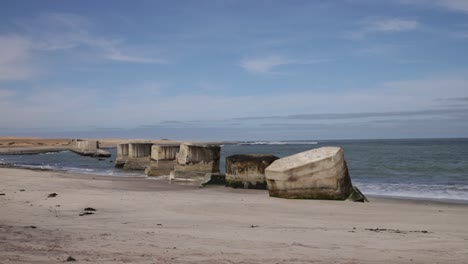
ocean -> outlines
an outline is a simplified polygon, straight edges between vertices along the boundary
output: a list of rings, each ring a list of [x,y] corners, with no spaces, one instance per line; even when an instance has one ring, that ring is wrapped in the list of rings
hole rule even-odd
[[[348,165],[351,178],[354,185],[367,195],[390,197],[413,198],[427,200],[449,200],[463,202],[468,202],[468,139],[403,139],[399,140],[348,140],[326,141],[283,141],[245,142],[230,145],[223,145],[221,149],[221,171],[224,172],[224,157],[234,154],[271,154],[281,157],[324,146],[338,146],[343,148]],[[107,149],[112,153],[112,157],[100,159],[80,156],[67,151],[34,155],[0,155],[0,163],[23,167],[42,168],[92,174],[120,176],[144,176],[143,172],[131,172],[114,168],[116,149]]]

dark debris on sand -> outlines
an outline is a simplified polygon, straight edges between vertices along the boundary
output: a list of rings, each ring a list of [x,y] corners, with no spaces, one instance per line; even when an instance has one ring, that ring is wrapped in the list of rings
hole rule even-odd
[[[428,231],[424,230],[406,231],[401,230],[397,229],[393,229],[379,228],[367,228],[364,230],[371,231],[378,233],[382,232],[397,233],[405,234],[410,233],[421,233],[425,234],[429,233]]]
[[[94,212],[98,211],[97,210],[91,207],[86,207],[88,208],[84,208],[82,213],[79,214],[79,216],[91,215],[95,213]]]
[[[66,262],[70,262],[75,261],[77,260],[71,256],[69,256],[66,260]]]
[[[59,194],[55,193],[51,193],[46,197],[49,198],[53,198],[57,196]]]

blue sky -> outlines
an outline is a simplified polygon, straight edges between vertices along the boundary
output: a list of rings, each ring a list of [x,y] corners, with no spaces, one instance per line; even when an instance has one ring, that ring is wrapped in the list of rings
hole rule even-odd
[[[321,1],[15,1],[0,2],[0,135],[10,135],[82,137],[130,137],[214,140],[253,140],[460,137],[468,137],[468,0],[412,0],[375,1],[365,0]]]

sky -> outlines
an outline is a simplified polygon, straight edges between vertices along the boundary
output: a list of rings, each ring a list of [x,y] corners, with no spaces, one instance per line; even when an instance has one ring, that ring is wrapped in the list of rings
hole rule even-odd
[[[1,0],[0,5],[0,136],[139,138],[160,138],[206,140],[292,140],[468,137],[468,0],[424,0],[260,1],[154,1],[67,1]]]

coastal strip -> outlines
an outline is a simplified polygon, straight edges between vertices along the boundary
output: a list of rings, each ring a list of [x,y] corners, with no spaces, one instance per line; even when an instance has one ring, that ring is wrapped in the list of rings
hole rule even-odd
[[[1,260],[10,263],[62,263],[71,257],[78,261],[96,263],[331,263],[464,263],[468,254],[468,231],[465,227],[468,220],[468,205],[371,198],[371,203],[313,200],[294,200],[271,198],[266,190],[233,189],[220,186],[201,188],[195,186],[171,184],[167,182],[140,178],[131,178],[77,174],[73,173],[0,168],[0,230]]]

